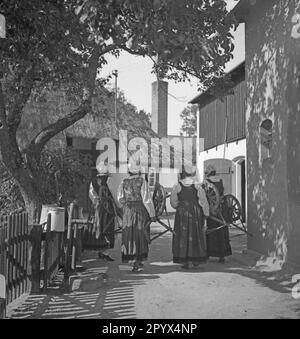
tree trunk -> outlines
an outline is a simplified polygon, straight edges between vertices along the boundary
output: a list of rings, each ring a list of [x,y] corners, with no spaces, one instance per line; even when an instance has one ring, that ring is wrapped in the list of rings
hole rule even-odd
[[[25,169],[21,177],[18,175],[15,179],[16,183],[18,186],[22,195],[24,202],[26,211],[28,212],[29,218],[29,225],[36,224],[34,223],[39,223],[39,217],[41,209],[42,203],[42,195],[38,187],[39,180],[37,176],[34,179],[29,176]]]

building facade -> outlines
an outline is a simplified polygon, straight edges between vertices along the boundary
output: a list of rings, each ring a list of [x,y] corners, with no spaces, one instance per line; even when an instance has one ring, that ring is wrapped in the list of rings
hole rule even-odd
[[[216,179],[222,179],[224,184],[225,194],[234,194],[241,204],[243,209],[244,219],[246,215],[246,138],[245,111],[246,88],[245,77],[245,63],[242,63],[230,72],[231,84],[228,90],[228,94],[221,98],[217,98],[210,93],[213,88],[208,91],[197,96],[197,97],[190,102],[199,106],[198,115],[198,137],[201,141],[199,147],[198,166],[200,174],[204,176],[205,168],[209,165],[213,165],[217,172]]]
[[[289,262],[300,266],[300,124],[300,0],[273,0],[255,1],[241,0],[235,9],[237,18],[246,24],[246,98],[247,176],[248,228],[254,236],[248,238],[248,248],[281,261],[282,263]]]

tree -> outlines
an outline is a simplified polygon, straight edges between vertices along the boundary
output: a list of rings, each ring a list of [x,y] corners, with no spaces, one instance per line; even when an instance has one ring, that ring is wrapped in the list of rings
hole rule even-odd
[[[82,118],[91,110],[91,103],[96,87],[105,85],[105,80],[101,80],[101,68],[106,62],[106,56],[110,53],[117,57],[122,50],[134,55],[149,56],[154,61],[154,71],[161,77],[182,81],[191,74],[197,77],[205,85],[215,77],[222,74],[224,65],[232,56],[233,45],[230,30],[234,24],[234,17],[227,13],[224,0],[102,0],[7,0],[0,3],[0,13],[6,17],[6,39],[0,39],[0,70],[3,78],[0,88],[0,156],[6,169],[19,187],[32,222],[35,211],[41,207],[42,195],[40,182],[42,178],[39,171],[42,151],[47,143],[56,135]],[[78,105],[66,115],[38,132],[25,149],[20,148],[16,136],[21,121],[24,108],[33,93],[37,93],[47,86],[58,87],[63,85],[69,87],[72,95],[76,96]]]
[[[140,120],[141,118],[150,129],[151,127],[151,114],[147,112],[144,110],[140,110],[138,114],[139,114]]]
[[[76,198],[78,199],[78,189],[90,180],[90,175],[92,163],[91,158],[88,154],[84,154],[79,151],[68,148],[59,148],[55,149],[44,149],[41,154],[41,158],[39,170],[40,184],[41,184],[40,191],[42,202],[49,204],[57,203],[59,201],[65,206]],[[24,202],[19,188],[9,174],[2,168],[2,172],[0,178],[0,209],[2,213],[7,213],[21,209],[24,209]],[[0,162],[0,171],[2,166]]]
[[[183,121],[183,123],[181,129],[182,134],[189,137],[196,136],[197,130],[197,116],[198,106],[196,105],[190,105],[187,107],[181,112],[180,117]]]

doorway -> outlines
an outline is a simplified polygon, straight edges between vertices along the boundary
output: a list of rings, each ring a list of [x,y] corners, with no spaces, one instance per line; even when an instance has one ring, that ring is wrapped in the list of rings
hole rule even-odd
[[[235,186],[236,184],[235,195],[236,197],[239,201],[241,205],[242,209],[242,218],[243,222],[246,222],[246,166],[245,157],[240,157],[233,160],[235,164]]]
[[[246,171],[245,160],[242,160],[240,164],[241,168],[241,200],[242,210],[243,222],[246,222]]]

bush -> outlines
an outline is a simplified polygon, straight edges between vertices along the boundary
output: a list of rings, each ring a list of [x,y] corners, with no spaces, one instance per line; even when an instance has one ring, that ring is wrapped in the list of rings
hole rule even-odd
[[[20,191],[5,169],[2,163],[0,161],[0,214],[4,214],[12,212],[16,210],[23,209],[24,209],[24,204]]]
[[[67,148],[68,149],[45,150],[42,155],[40,169],[41,190],[43,202],[49,204],[57,202],[59,192],[61,195],[61,201],[64,205],[77,198],[79,187],[88,181],[91,176],[91,172],[92,160],[90,156],[75,150]]]
[[[62,205],[68,204],[78,195],[79,187],[90,180],[92,161],[89,155],[68,148],[66,149],[59,149],[51,150],[47,149],[43,151],[38,169],[38,180],[42,199],[41,203],[46,204],[58,203],[58,193],[61,193],[60,200]],[[3,165],[0,164],[0,213],[8,213],[20,208],[24,208],[24,203],[19,189],[14,181],[5,170]]]

